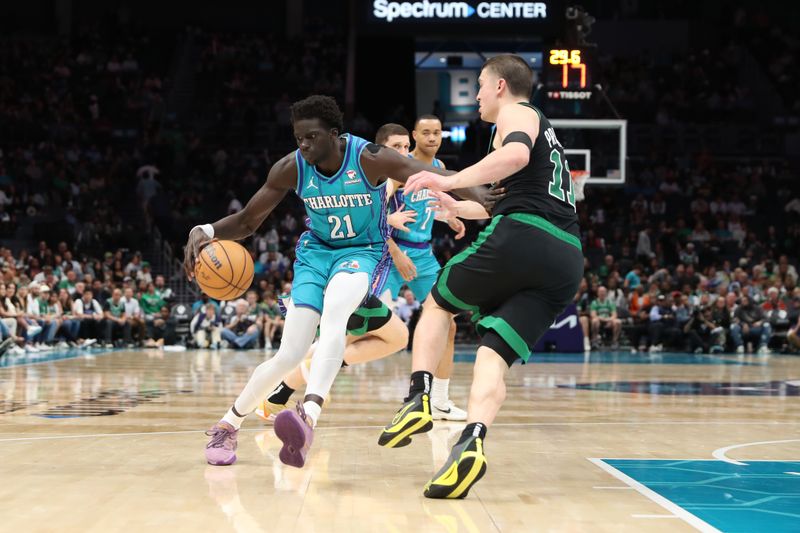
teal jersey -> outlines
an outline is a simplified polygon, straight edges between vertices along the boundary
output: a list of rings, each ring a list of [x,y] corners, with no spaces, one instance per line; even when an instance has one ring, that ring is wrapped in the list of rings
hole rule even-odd
[[[322,243],[334,248],[375,245],[384,246],[389,233],[387,222],[385,183],[375,187],[370,184],[360,164],[360,156],[368,141],[349,134],[343,134],[347,144],[341,168],[332,177],[327,177],[303,159],[299,150],[295,153],[298,172],[296,193],[303,201],[307,215],[306,223],[311,231]]]
[[[396,212],[404,205],[406,210],[412,210],[416,212],[416,221],[405,225],[411,231],[405,232],[396,229],[392,229],[392,238],[397,241],[404,241],[412,243],[429,243],[432,239],[432,227],[434,222],[435,212],[428,204],[431,198],[428,189],[423,189],[405,197],[403,189],[398,189],[394,194],[390,202],[390,212]],[[442,164],[438,159],[434,159],[433,166],[437,168],[442,168]],[[414,158],[410,153],[409,157]]]

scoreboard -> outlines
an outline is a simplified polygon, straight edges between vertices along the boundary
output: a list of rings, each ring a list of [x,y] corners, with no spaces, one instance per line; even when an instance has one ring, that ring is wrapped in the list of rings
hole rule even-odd
[[[543,62],[543,76],[547,97],[554,100],[562,99],[567,100],[589,100],[592,96],[592,84],[593,64],[591,60],[593,56],[590,49],[573,49],[555,48],[548,51]]]

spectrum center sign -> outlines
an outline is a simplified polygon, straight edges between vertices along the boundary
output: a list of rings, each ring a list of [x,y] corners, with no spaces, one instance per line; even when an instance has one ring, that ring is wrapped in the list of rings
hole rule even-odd
[[[458,21],[465,22],[469,19],[484,19],[509,22],[529,19],[543,21],[548,18],[548,7],[546,2],[432,2],[428,0],[413,2],[401,2],[386,0],[374,0],[372,7],[372,15],[376,21],[391,23],[395,21],[411,22],[416,21]]]

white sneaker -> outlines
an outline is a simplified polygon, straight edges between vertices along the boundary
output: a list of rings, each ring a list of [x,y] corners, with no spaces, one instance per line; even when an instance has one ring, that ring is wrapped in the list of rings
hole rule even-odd
[[[87,348],[97,343],[97,339],[91,338],[89,339],[85,339],[82,345],[80,346],[83,348]]]
[[[739,354],[744,354],[744,346],[742,345],[743,346],[738,346],[736,349],[736,353]]]
[[[588,337],[584,337],[583,340],[584,351],[586,352],[590,352],[591,350],[591,343]]]
[[[25,346],[25,351],[31,353],[38,353],[39,351],[39,349],[35,346],[33,344],[29,344]]]
[[[70,349],[70,345],[67,342],[63,341],[61,341],[57,344],[57,348],[60,350]]]
[[[448,400],[442,403],[438,403],[431,400],[431,412],[434,420],[465,421],[467,418],[467,412],[455,406],[453,400]]]
[[[758,353],[760,355],[769,355],[771,354],[771,350],[766,346],[761,346],[758,350],[757,354]]]
[[[10,348],[8,353],[16,355],[23,355],[26,353],[25,350],[17,345],[15,345]]]

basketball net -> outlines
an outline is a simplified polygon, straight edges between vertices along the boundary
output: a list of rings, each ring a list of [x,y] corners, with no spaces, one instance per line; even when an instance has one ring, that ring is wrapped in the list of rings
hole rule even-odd
[[[571,170],[570,172],[571,178],[573,182],[573,188],[574,196],[576,201],[582,201],[585,199],[584,188],[585,184],[589,177],[589,172],[585,170]]]

